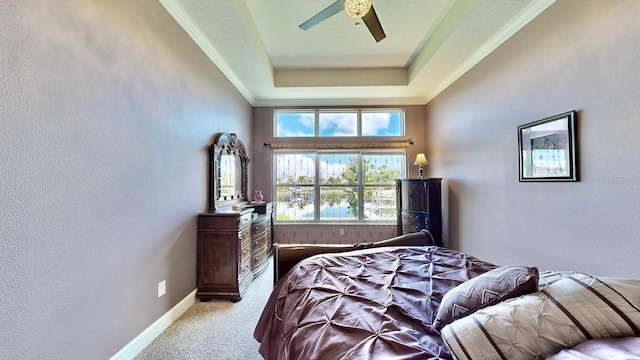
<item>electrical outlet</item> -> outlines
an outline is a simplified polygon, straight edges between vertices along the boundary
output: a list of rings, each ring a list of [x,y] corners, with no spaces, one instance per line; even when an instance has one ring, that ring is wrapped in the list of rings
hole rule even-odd
[[[164,280],[158,283],[158,299],[166,293],[166,280]]]

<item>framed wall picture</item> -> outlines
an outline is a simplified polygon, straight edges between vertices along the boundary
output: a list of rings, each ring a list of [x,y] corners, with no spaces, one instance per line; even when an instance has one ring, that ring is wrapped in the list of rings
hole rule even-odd
[[[568,112],[526,124],[518,127],[519,161],[519,182],[542,181],[578,181],[576,134],[576,110]]]

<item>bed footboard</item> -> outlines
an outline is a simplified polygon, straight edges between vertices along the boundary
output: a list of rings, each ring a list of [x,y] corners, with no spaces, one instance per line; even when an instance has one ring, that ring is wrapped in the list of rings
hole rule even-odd
[[[302,260],[311,256],[324,253],[335,253],[361,249],[388,246],[427,246],[435,244],[432,236],[426,229],[420,232],[403,235],[388,239],[379,241],[364,243],[358,243],[351,245],[314,245],[310,244],[292,245],[282,245],[274,242],[274,284],[295,265]]]

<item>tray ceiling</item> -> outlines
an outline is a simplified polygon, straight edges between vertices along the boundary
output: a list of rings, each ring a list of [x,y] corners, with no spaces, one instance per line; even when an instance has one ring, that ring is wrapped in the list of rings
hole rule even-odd
[[[377,44],[364,24],[356,27],[356,20],[341,12],[306,31],[297,26],[336,1],[334,0],[159,0],[165,8],[253,106],[327,106],[350,105],[415,105],[427,103],[511,36],[552,4],[553,0],[373,0],[373,4],[387,37]]]

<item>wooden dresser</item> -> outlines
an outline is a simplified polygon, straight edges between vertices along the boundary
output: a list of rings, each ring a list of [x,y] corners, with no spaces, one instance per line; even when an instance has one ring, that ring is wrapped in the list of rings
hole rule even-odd
[[[417,178],[413,179],[396,179],[397,213],[397,221],[398,235],[402,235],[427,229],[434,236],[435,245],[443,246],[442,231],[441,186],[441,178]]]
[[[233,301],[240,301],[252,279],[266,269],[272,245],[272,203],[266,203],[262,204],[243,204],[242,210],[234,210],[230,208],[225,208],[213,213],[204,213],[198,214],[197,228],[197,283],[198,289],[196,295],[202,302],[215,298],[229,299]]]

